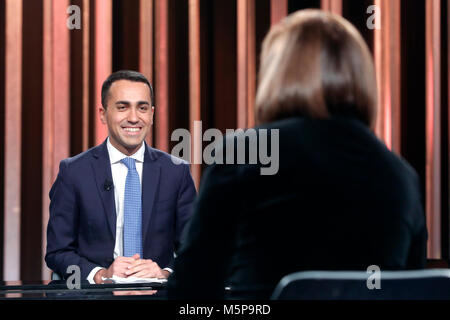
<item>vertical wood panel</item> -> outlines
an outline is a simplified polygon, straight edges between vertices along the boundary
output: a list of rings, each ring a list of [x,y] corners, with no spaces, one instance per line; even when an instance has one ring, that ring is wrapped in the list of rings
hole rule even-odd
[[[256,95],[257,80],[257,76],[259,72],[260,57],[262,48],[262,43],[265,37],[268,33],[271,27],[270,0],[259,0],[255,2],[255,19],[254,23],[255,31],[254,29],[255,39],[255,46],[254,44],[255,52],[255,93]],[[254,109],[252,114],[253,114],[252,118],[254,123]],[[254,126],[253,122],[250,126]],[[255,95],[252,97],[255,98]]]
[[[271,14],[271,25],[275,25],[276,24],[283,18],[288,15],[288,0],[271,0],[270,6]]]
[[[0,143],[0,279],[3,279],[4,255],[4,217],[5,201],[4,203],[6,184],[4,179],[5,177],[4,157],[5,153],[5,139],[4,141],[5,133],[5,84],[6,80],[5,75],[5,66],[6,58],[5,60],[6,52],[5,48],[6,42],[6,6],[5,1],[0,1],[0,30],[2,30],[0,33],[0,137],[2,137]]]
[[[247,98],[248,94],[247,85],[247,66],[248,60],[247,49],[248,43],[247,39],[248,27],[248,0],[238,0],[237,5],[237,128],[245,128],[247,120]]]
[[[53,90],[53,133],[54,139],[52,139],[54,144],[53,148],[52,171],[51,182],[55,180],[59,170],[59,162],[63,159],[69,156],[70,143],[69,134],[69,92],[70,88],[69,65],[69,31],[66,25],[67,14],[66,11],[69,4],[69,0],[53,0],[53,26],[52,30],[53,36],[53,68],[52,72]]]
[[[70,90],[70,141],[70,154],[74,155],[86,150],[83,145],[84,134],[83,129],[83,110],[84,80],[83,75],[84,71],[83,50],[84,50],[83,43],[84,24],[86,17],[84,14],[85,7],[84,6],[83,0],[71,0],[71,5],[79,6],[81,10],[81,30],[76,29],[69,32],[70,36],[70,81],[71,85]],[[46,55],[44,53],[44,60]]]
[[[5,160],[4,185],[5,183],[4,210],[4,269],[3,280],[16,280],[20,279],[20,234],[21,212],[21,155],[22,117],[21,113],[22,103],[22,26],[22,1],[10,0],[6,0],[6,20],[5,73],[5,113],[5,136],[4,140]]]
[[[440,0],[428,0],[426,3],[426,204],[427,224],[429,232],[428,247],[428,258],[439,259],[441,256],[441,224],[440,220],[441,214],[441,194],[440,190],[441,186],[440,175],[441,169],[440,156],[440,59]]]
[[[90,44],[90,30],[92,27],[90,23],[90,9],[89,0],[83,0],[82,21],[82,80],[83,78],[82,87],[82,111],[83,109],[82,118],[82,146],[83,150],[87,150],[89,146],[89,131],[90,115],[92,114],[90,111],[90,83],[91,79],[90,70],[90,53],[91,49]]]
[[[98,111],[97,111],[101,104],[101,89],[103,81],[112,73],[112,0],[96,0],[95,3],[95,89],[94,93],[95,101],[95,144],[100,144],[107,136],[107,127],[101,123]]]
[[[255,25],[255,5],[254,0],[239,0],[237,8],[237,57],[238,61],[237,80],[237,124],[238,128],[246,128],[254,125],[254,115],[253,110],[254,106],[255,84]]]
[[[42,272],[42,221],[43,141],[43,108],[44,86],[43,80],[44,44],[44,0],[23,0],[23,50],[24,54],[22,60],[22,102],[22,119],[21,192],[21,227],[20,234],[21,240],[20,249],[21,261],[20,266],[21,280],[33,280],[41,277]]]
[[[357,1],[349,0],[342,0],[342,16],[350,21],[356,28],[361,34],[363,38],[366,42],[372,52],[374,52],[374,29],[368,27],[369,20],[374,13],[373,11],[367,12],[369,8],[375,4],[375,0],[361,0]],[[394,0],[394,2],[398,2],[399,7],[401,0]]]
[[[42,184],[43,192],[42,198],[43,226],[43,234],[42,249],[43,255],[45,255],[46,245],[46,230],[49,207],[48,190],[50,190],[52,182],[53,160],[53,156],[54,146],[53,142],[54,136],[54,125],[53,121],[54,115],[54,100],[53,92],[54,88],[53,75],[53,60],[54,56],[53,47],[53,0],[44,0],[43,17],[43,74],[43,153],[42,151],[43,158],[42,162],[43,166]],[[46,265],[43,264],[42,276],[46,279],[45,272]]]
[[[112,58],[112,71],[125,70],[138,70],[139,66],[140,48],[139,49],[140,31],[140,17],[141,15],[140,0],[113,0],[112,31],[112,47],[113,51]]]
[[[449,176],[449,123],[448,121],[449,117],[448,108],[449,104],[448,95],[448,68],[449,70],[448,61],[448,23],[448,0],[443,0],[441,3],[440,13],[441,23],[441,79],[441,107],[440,111],[441,129],[441,246],[441,259],[448,261],[449,259],[449,253],[450,237],[449,232],[450,228],[449,215],[450,209]]]
[[[341,15],[342,15],[342,0],[322,0],[321,2],[321,6],[322,10],[329,11],[336,14]]]
[[[237,73],[237,1],[220,0],[212,2],[212,25],[213,29],[212,42],[213,75],[212,84],[212,102],[211,102],[213,118],[212,126],[224,132],[228,128],[235,128],[237,125],[237,84],[236,86]]]
[[[255,20],[256,22],[255,0],[248,0],[247,13],[247,80],[247,109],[246,111],[247,115],[246,128],[253,127],[255,123],[254,114],[254,110],[256,90],[256,33]]]
[[[43,82],[44,89],[43,102],[43,170],[43,178],[42,241],[42,256],[45,257],[46,245],[46,231],[49,215],[49,201],[48,192],[56,178],[59,168],[59,162],[63,159],[68,157],[70,144],[69,131],[69,31],[66,25],[67,14],[66,10],[69,5],[69,0],[44,0],[44,59]],[[43,260],[42,279],[49,279],[50,273]]]
[[[189,75],[189,1],[180,1],[170,0],[168,8],[168,65],[168,108],[169,122],[168,129],[166,133],[169,144],[169,152],[175,143],[170,140],[171,133],[178,128],[182,128],[189,130]]]
[[[401,147],[403,157],[412,165],[418,174],[420,182],[420,198],[424,207],[426,204],[426,156],[426,142],[425,138],[426,126],[426,103],[425,90],[426,86],[425,75],[426,63],[425,50],[425,10],[425,1],[416,2],[406,1],[401,1],[401,50],[402,52],[401,75],[402,132]]]
[[[154,85],[153,78],[153,0],[140,0],[140,16],[139,59],[139,68],[141,73],[145,75],[152,85]],[[152,130],[150,130],[146,138],[146,142],[151,146],[153,145],[153,137]]]
[[[376,131],[377,135],[385,142],[388,148],[400,154],[401,152],[401,103],[400,62],[401,58],[400,27],[401,20],[400,11],[400,0],[376,0],[375,4],[379,8],[381,17],[381,29],[374,29],[374,51],[379,101],[378,115]]]
[[[75,155],[88,149],[90,136],[90,102],[89,98],[90,90],[90,85],[94,80],[94,75],[90,72],[90,32],[89,28],[90,22],[90,9],[89,0],[70,0],[70,4],[79,6],[81,15],[81,29],[69,30],[70,46],[70,71],[69,69],[70,80],[70,155]]]
[[[197,189],[198,190],[201,174],[202,144],[197,143],[197,141],[202,141],[202,130],[201,126],[194,126],[195,121],[201,121],[201,87],[200,40],[200,0],[189,0],[189,92],[190,96],[189,111],[189,125],[192,139],[191,143],[192,143],[191,155],[193,160],[191,166],[192,175]]]
[[[154,123],[155,129],[155,144],[158,149],[168,152],[169,146],[169,137],[168,133],[169,129],[169,112],[168,108],[169,104],[169,83],[168,75],[169,71],[168,50],[168,0],[159,0],[155,2],[155,86],[155,96],[156,100],[155,107],[155,119]]]
[[[447,0],[447,120],[447,142],[449,143],[447,146],[447,151],[450,150],[450,0]],[[449,204],[450,200],[449,183],[450,179],[450,175],[447,175],[447,199],[443,199]],[[450,156],[448,152],[447,164],[446,162],[448,173],[450,170]],[[450,241],[450,236],[448,233],[441,236],[446,238],[448,244]],[[450,212],[442,212],[448,216],[447,223],[450,219]],[[450,254],[448,251],[447,253],[447,259]],[[446,208],[448,209],[448,205]]]

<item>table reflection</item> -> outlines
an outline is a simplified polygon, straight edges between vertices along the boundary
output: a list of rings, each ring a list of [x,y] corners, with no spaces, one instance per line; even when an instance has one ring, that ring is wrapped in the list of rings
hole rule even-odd
[[[159,291],[155,290],[144,290],[140,291],[113,291],[113,295],[118,296],[122,296],[139,295],[153,295],[157,293]]]
[[[91,284],[86,281],[82,281],[79,288],[69,288],[64,280],[24,281],[19,280],[17,281],[6,281],[0,282],[0,300],[11,299],[78,299],[138,299],[165,299],[165,283],[147,283],[119,284],[110,282],[102,284]]]

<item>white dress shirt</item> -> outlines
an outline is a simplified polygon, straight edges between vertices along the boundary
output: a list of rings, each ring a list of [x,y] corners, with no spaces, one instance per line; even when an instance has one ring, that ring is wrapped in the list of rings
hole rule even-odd
[[[107,148],[109,155],[111,165],[111,169],[114,188],[115,205],[117,217],[116,224],[116,236],[114,252],[114,259],[120,256],[123,256],[123,235],[124,213],[124,198],[126,178],[129,169],[121,161],[122,159],[127,157],[127,156],[115,148],[110,142],[109,137],[107,140]],[[142,174],[145,148],[144,141],[141,146],[136,153],[135,153],[129,157],[136,159],[135,166],[140,179],[141,191],[142,189]],[[90,283],[94,283],[94,276],[102,267],[95,267],[88,275],[87,279]]]

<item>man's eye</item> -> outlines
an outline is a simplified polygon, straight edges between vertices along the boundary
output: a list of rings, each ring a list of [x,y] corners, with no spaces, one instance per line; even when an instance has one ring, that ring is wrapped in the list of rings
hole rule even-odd
[[[148,106],[144,105],[145,106],[141,106],[138,108],[142,111],[147,111],[148,110]]]
[[[123,105],[119,105],[116,107],[120,110],[126,109],[125,108],[125,106]]]

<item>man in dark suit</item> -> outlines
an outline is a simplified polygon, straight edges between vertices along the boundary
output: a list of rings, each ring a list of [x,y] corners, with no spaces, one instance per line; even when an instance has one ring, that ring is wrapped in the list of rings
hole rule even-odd
[[[101,121],[108,126],[108,137],[102,144],[71,158],[61,161],[59,173],[50,193],[50,217],[47,230],[47,251],[45,259],[49,268],[66,277],[68,265],[76,265],[80,267],[82,279],[97,283],[114,275],[122,277],[152,277],[167,278],[171,271],[174,252],[178,246],[182,230],[190,215],[190,208],[196,193],[187,162],[147,146],[144,140],[153,123],[154,108],[152,86],[142,74],[132,71],[119,71],[109,76],[102,86],[102,106],[99,110]]]

